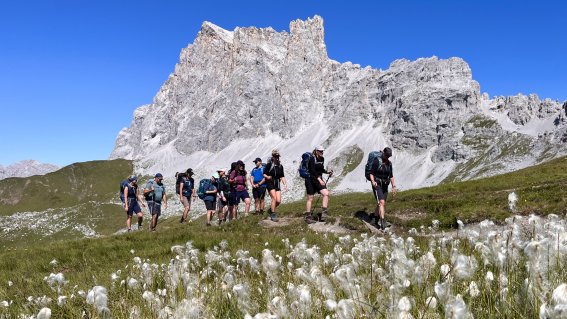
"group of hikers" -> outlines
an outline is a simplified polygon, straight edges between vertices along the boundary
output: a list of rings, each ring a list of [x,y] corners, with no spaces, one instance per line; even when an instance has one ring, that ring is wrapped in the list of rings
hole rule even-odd
[[[288,185],[278,149],[274,149],[266,164],[259,157],[254,160],[254,168],[248,173],[245,168],[245,163],[240,160],[231,164],[231,169],[227,172],[222,168],[217,169],[211,176],[203,179],[196,185],[193,177],[194,173],[191,168],[181,173],[176,173],[175,192],[184,208],[180,223],[187,222],[192,202],[198,198],[203,200],[207,211],[205,224],[210,227],[213,216],[217,214],[219,224],[238,218],[238,207],[240,202],[244,202],[244,217],[250,214],[251,200],[249,191],[251,186],[255,214],[263,215],[265,207],[265,195],[269,194],[271,201],[266,214],[271,221],[278,222],[277,210],[282,201],[282,190],[288,192]],[[304,180],[307,197],[304,219],[308,223],[324,222],[328,217],[329,193],[327,182],[334,172],[325,168],[324,147],[318,146],[311,152],[307,152],[302,155],[298,173]],[[142,191],[138,191],[138,178],[134,175],[120,183],[120,195],[127,218],[128,231],[132,231],[132,218],[135,213],[138,218],[138,228],[142,228],[143,214],[140,205],[148,208],[151,215],[150,231],[155,231],[162,208],[166,209],[168,200],[162,174],[158,173],[145,184]],[[365,168],[365,177],[370,182],[377,204],[370,221],[378,228],[384,230],[386,226],[384,221],[385,207],[389,184],[392,184],[392,189],[395,195],[396,189],[394,182],[392,164],[389,159],[392,155],[392,150],[388,146],[382,151],[370,152]],[[321,211],[315,214],[313,207],[313,199],[317,193],[321,195]],[[322,175],[328,175],[325,180]]]

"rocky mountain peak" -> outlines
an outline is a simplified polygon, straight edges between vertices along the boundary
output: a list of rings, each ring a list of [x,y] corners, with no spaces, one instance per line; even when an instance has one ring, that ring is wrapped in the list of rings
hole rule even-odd
[[[58,170],[60,167],[56,165],[43,163],[35,160],[22,160],[22,161],[15,163],[9,165],[5,167],[0,164],[0,179],[15,177],[27,177],[35,175],[43,175]]]
[[[324,38],[323,18],[316,16],[310,19],[291,21],[289,32],[278,32],[271,28],[241,27],[228,31],[209,22],[203,24],[194,42],[181,51],[179,62],[152,102],[135,111],[131,127],[123,129],[119,134],[111,158],[133,159],[141,172],[159,171],[172,174],[190,166],[196,170],[209,170],[214,166],[228,166],[228,161],[239,159],[250,161],[269,152],[275,146],[288,155],[283,164],[294,166],[299,155],[319,144],[326,145],[328,160],[341,168],[336,171],[343,175],[337,183],[338,189],[364,189],[363,159],[368,152],[390,145],[394,148],[394,161],[398,163],[398,184],[404,187],[415,187],[434,184],[450,176],[461,179],[510,170],[565,153],[565,124],[561,117],[561,104],[550,100],[541,100],[536,96],[497,97],[493,99],[480,94],[480,86],[473,78],[469,65],[462,58],[441,59],[437,57],[422,58],[412,61],[401,59],[392,62],[387,70],[379,70],[347,62],[341,63],[328,58]],[[291,168],[290,181],[296,175]],[[493,159],[484,163],[480,158]]]

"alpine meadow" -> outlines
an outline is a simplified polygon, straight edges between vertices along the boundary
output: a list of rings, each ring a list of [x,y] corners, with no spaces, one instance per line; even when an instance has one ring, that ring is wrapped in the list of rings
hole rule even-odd
[[[531,94],[491,97],[473,77],[473,71],[464,59],[430,57],[394,60],[385,70],[332,60],[328,55],[323,17],[292,20],[287,31],[253,27],[236,27],[232,32],[205,20],[193,42],[181,50],[177,64],[151,102],[135,109],[130,126],[120,130],[108,160],[80,162],[62,167],[27,160],[0,171],[0,318],[244,318],[248,319],[305,318],[345,319],[350,318],[567,318],[567,103]]]

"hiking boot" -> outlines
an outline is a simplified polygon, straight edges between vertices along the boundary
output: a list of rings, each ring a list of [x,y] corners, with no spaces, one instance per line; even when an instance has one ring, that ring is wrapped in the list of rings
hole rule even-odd
[[[207,228],[208,226],[212,226],[211,225],[210,223],[206,223]]]
[[[304,219],[307,224],[312,224],[317,222],[317,221],[316,217],[311,213],[307,212],[306,211]]]
[[[325,222],[327,220],[328,216],[329,215],[325,212],[321,213],[318,213],[317,216],[317,220],[320,222]]]
[[[277,219],[276,213],[271,213],[270,216],[271,221],[276,222],[278,222],[278,217]]]

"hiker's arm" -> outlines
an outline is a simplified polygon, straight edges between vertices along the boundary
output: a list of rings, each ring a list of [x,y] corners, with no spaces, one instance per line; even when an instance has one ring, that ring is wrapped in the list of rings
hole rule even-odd
[[[183,194],[184,183],[180,183],[179,188],[179,197],[181,201]]]
[[[165,192],[164,190],[163,196],[164,208],[167,208],[167,197]]]
[[[252,187],[256,187],[256,185],[254,183],[254,176],[253,178],[252,173],[249,178],[250,178],[250,182],[252,186]]]
[[[394,177],[392,176],[391,175],[390,180],[392,187],[393,194],[396,194],[397,190],[396,185],[395,187]]]
[[[289,189],[288,188],[287,181],[285,177],[281,177],[281,179],[280,179],[285,188],[286,193]]]
[[[128,205],[129,207],[128,202],[129,202],[128,199],[128,187],[125,187],[123,191],[125,207],[125,210],[128,211]]]

